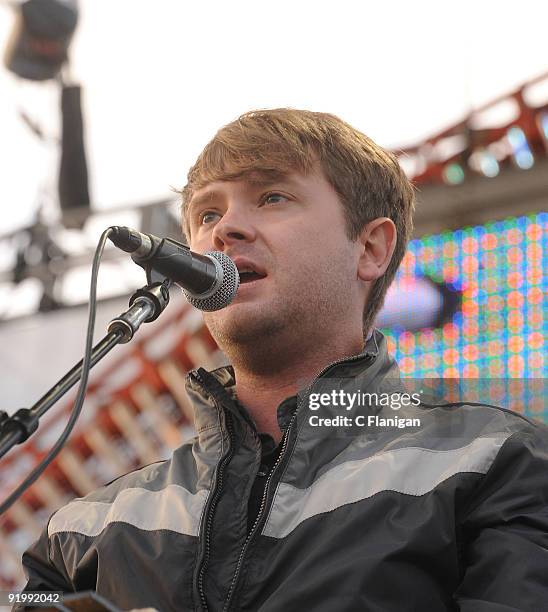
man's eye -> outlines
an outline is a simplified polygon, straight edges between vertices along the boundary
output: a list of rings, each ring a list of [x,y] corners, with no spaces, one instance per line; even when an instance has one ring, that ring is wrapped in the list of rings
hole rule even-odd
[[[275,204],[279,203],[279,199],[277,202],[276,198],[282,198],[288,200],[287,196],[277,192],[271,192],[264,194],[261,198],[261,204]],[[271,197],[275,199],[273,202],[271,199]]]
[[[202,225],[207,224],[211,222],[211,217],[215,217],[218,213],[210,211],[205,211],[199,215],[199,225]]]

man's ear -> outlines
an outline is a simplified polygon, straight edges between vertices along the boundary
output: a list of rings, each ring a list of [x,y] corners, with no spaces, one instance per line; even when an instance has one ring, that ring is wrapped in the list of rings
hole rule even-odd
[[[366,224],[358,237],[357,241],[360,246],[360,256],[358,264],[358,277],[364,281],[374,281],[384,274],[391,260],[396,246],[397,238],[397,231],[394,223],[390,218],[382,217],[374,220]]]

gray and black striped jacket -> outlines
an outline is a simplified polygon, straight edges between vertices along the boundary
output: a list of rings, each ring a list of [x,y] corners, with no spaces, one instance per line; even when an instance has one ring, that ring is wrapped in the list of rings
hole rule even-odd
[[[387,354],[385,337],[376,329],[362,354],[329,365],[307,393],[283,401],[277,412],[283,433],[282,450],[268,480],[259,514],[250,533],[247,528],[248,499],[260,462],[260,442],[252,421],[233,399],[233,368],[225,367],[209,373],[202,369],[189,373],[187,387],[195,408],[196,437],[178,448],[170,459],[141,468],[60,509],[51,518],[41,538],[22,557],[29,579],[26,589],[94,590],[124,609],[152,606],[162,611],[229,610],[272,612],[310,611],[314,612],[444,610],[486,611],[548,610],[548,427],[493,406],[464,404],[421,404],[400,408],[397,416],[420,419],[420,427],[312,427],[309,393],[320,386],[393,393],[401,384],[397,366]],[[395,416],[392,407],[359,407],[365,416]],[[325,418],[341,415],[341,407],[330,405],[314,413]]]

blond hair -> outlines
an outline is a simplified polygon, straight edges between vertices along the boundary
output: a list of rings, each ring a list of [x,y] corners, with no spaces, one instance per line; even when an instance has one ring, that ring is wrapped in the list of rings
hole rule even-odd
[[[222,128],[206,146],[189,172],[187,185],[180,191],[184,233],[190,237],[187,215],[188,205],[195,191],[214,181],[237,180],[254,173],[273,178],[295,170],[307,175],[318,159],[325,176],[340,197],[344,210],[347,237],[355,241],[365,225],[376,218],[387,217],[394,222],[397,232],[397,242],[392,259],[384,275],[375,281],[364,309],[363,322],[364,335],[368,332],[384,302],[387,291],[403,258],[413,228],[414,190],[394,156],[377,145],[369,138],[336,116],[331,114],[286,108],[249,111]]]

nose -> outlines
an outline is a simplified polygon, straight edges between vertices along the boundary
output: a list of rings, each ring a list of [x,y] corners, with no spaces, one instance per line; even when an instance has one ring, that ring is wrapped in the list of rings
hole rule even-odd
[[[243,210],[229,207],[220,220],[216,223],[212,233],[212,240],[214,248],[221,251],[225,248],[233,244],[241,241],[252,242],[255,238],[255,229],[248,214]]]

